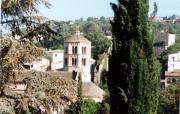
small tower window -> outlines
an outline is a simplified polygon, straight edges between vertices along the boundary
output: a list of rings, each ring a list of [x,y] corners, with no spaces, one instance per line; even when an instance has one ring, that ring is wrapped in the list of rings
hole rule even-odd
[[[75,58],[75,65],[77,65],[77,58]]]
[[[68,52],[68,47],[65,47],[65,54],[69,53]]]
[[[82,65],[84,65],[85,67],[86,63],[86,59],[84,57],[82,60]]]
[[[73,46],[72,48],[72,52],[73,54],[77,54],[77,46]]]
[[[77,58],[72,58],[72,66],[76,66],[77,64]]]
[[[75,46],[75,54],[77,54],[77,46]]]
[[[86,54],[86,47],[82,47],[82,54]]]

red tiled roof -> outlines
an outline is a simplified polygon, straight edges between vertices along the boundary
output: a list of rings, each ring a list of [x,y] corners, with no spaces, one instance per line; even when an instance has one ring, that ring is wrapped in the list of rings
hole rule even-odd
[[[180,70],[175,70],[171,72],[167,71],[165,72],[165,76],[168,77],[180,77]]]
[[[82,83],[82,96],[85,97],[100,97],[104,95],[105,94],[103,90],[93,83],[91,82],[86,82]]]
[[[90,41],[80,34],[80,31],[76,31],[76,33],[71,37],[67,40],[64,42],[81,42],[92,43]]]

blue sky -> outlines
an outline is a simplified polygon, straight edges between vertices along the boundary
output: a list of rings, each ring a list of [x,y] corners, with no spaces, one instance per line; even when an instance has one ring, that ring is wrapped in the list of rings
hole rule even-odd
[[[40,15],[42,15],[51,18],[49,19],[60,20],[73,20],[78,19],[82,17],[84,18],[91,17],[97,17],[104,16],[106,17],[113,16],[113,12],[109,4],[111,2],[115,2],[118,0],[49,0],[50,2],[53,6],[49,9],[46,8],[42,6],[39,7],[40,13],[41,11]],[[153,8],[153,3],[156,2],[158,6],[158,15],[161,16],[169,16],[173,14],[177,14],[180,15],[180,0],[150,0],[150,12],[152,12]]]

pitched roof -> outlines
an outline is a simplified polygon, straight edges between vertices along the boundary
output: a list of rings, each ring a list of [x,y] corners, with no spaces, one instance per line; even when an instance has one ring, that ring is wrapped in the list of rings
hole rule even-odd
[[[74,35],[64,42],[79,42],[92,43],[90,41],[83,36],[81,35],[80,31],[76,31]]]
[[[103,90],[93,83],[91,82],[86,82],[82,83],[82,96],[85,97],[100,97],[104,95],[105,93]]]
[[[50,53],[63,53],[65,51],[63,50],[50,50],[46,52]]]
[[[180,77],[180,70],[175,70],[171,72],[166,71],[165,74],[166,77]]]

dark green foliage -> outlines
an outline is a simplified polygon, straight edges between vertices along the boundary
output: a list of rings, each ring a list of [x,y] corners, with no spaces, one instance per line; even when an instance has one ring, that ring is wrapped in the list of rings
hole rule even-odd
[[[179,97],[180,93],[179,86],[178,82],[173,84],[172,84],[168,87],[166,89],[162,89],[161,92],[159,100],[159,105],[158,114],[178,114],[179,104]]]
[[[88,32],[85,37],[89,39],[91,42],[93,47],[92,50],[92,57],[97,60],[98,59],[98,55],[103,53],[103,52],[107,50],[111,43],[109,39],[105,38],[103,33],[100,33],[96,32],[98,33]]]
[[[108,83],[110,95],[111,114],[156,114],[157,110],[158,103],[159,89],[159,76],[160,74],[159,69],[159,65],[155,57],[153,47],[153,42],[150,30],[150,24],[148,16],[148,12],[149,6],[148,8],[149,0],[119,0],[118,5],[114,4],[111,4],[114,11],[114,21],[111,22],[112,26],[113,40],[112,54],[109,61],[109,70]]]
[[[83,100],[81,107],[82,111],[82,113],[80,114],[99,114],[97,113],[99,108],[99,104],[91,100]]]
[[[78,111],[76,110],[78,106],[78,102],[77,102],[73,104],[68,108],[71,108],[67,111],[68,113],[69,114],[100,114],[98,113],[100,106],[100,105],[92,100],[88,99],[86,100],[82,100],[80,105],[81,111],[80,112],[76,112]]]
[[[168,54],[177,53],[179,50],[180,52],[180,38],[176,40],[175,44],[171,46],[166,50]]]
[[[175,23],[168,21],[164,22],[155,22],[151,23],[153,24],[153,31],[156,32],[161,32],[163,29],[163,31],[173,33],[180,34],[180,23]]]
[[[156,2],[154,2],[154,10],[151,15],[151,19],[154,19],[157,14],[158,10],[158,7]]]
[[[109,114],[110,110],[110,104],[109,106],[110,102],[110,97],[108,89],[107,79],[108,73],[106,70],[102,70],[102,72],[101,81],[99,85],[101,89],[102,88],[105,92],[105,96],[104,94],[103,100],[101,104],[100,110],[100,114]]]

